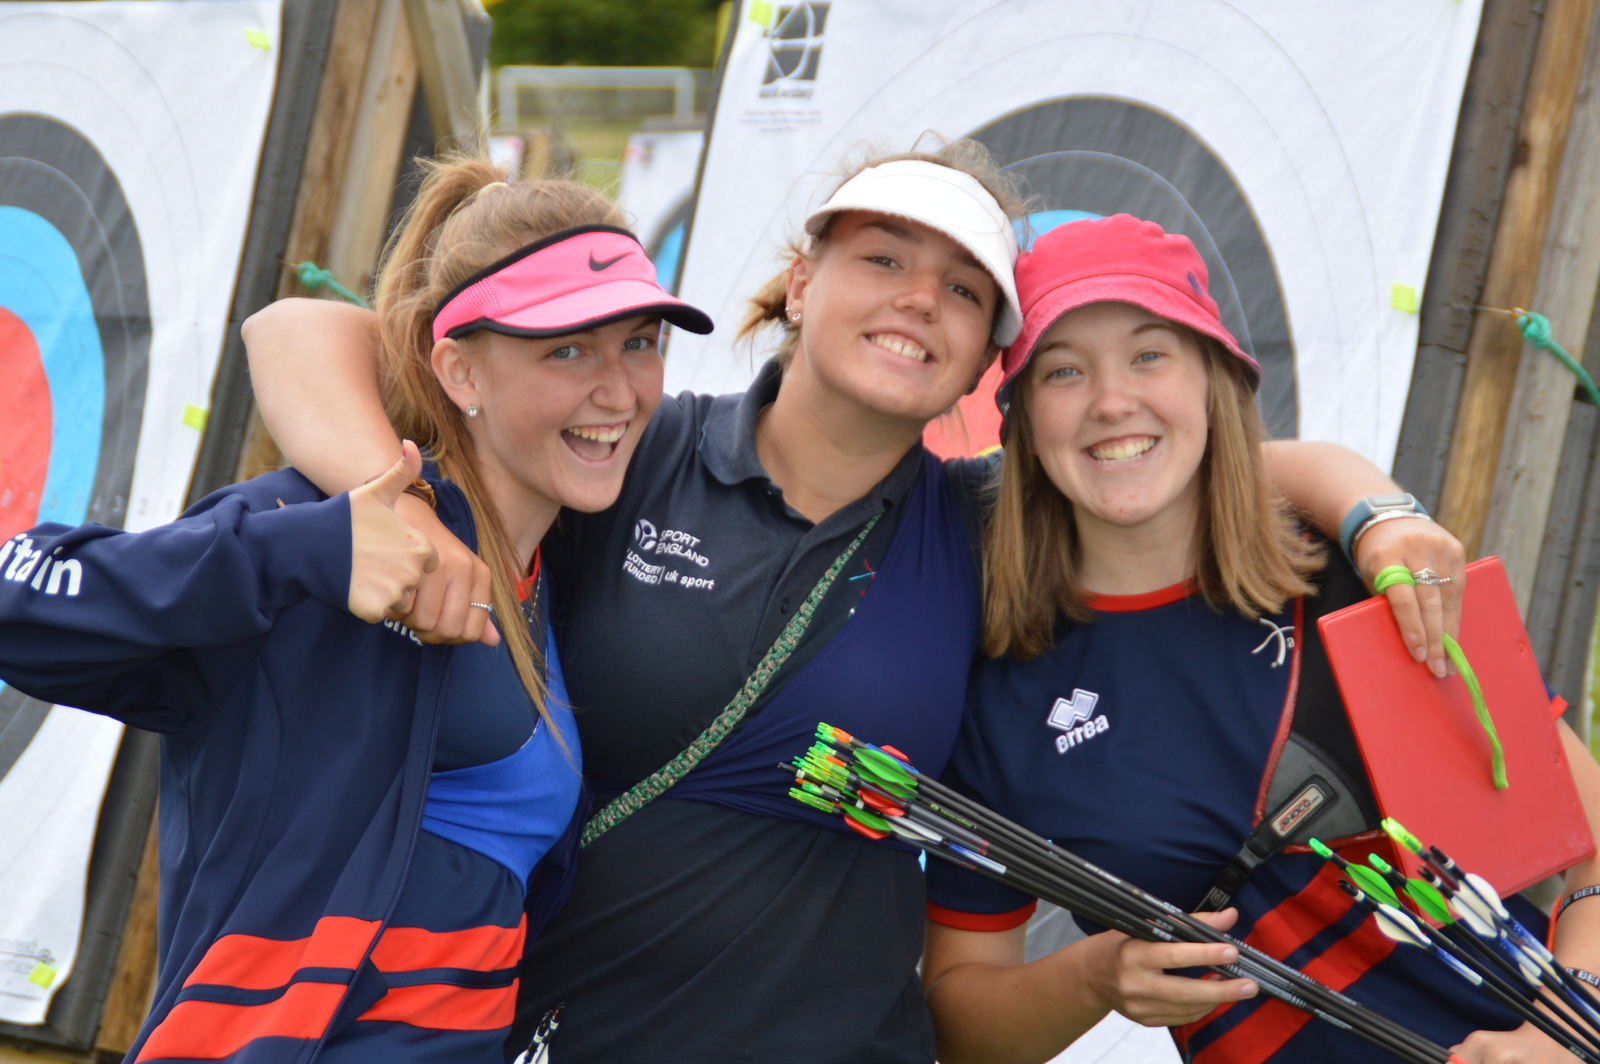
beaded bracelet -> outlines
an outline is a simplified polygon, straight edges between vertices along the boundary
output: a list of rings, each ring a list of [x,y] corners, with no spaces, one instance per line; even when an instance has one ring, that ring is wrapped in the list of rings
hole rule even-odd
[[[1576,978],[1597,988],[1600,988],[1600,977],[1585,970],[1567,967],[1565,970]]]

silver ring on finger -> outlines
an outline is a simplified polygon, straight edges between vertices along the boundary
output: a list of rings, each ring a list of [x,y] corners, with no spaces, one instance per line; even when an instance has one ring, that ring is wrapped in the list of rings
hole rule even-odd
[[[1456,577],[1441,575],[1430,568],[1425,568],[1411,574],[1417,585],[1425,586],[1434,586],[1454,582]]]
[[[492,615],[494,614],[494,606],[490,603],[482,603],[473,601],[469,601],[469,606],[482,609]]]

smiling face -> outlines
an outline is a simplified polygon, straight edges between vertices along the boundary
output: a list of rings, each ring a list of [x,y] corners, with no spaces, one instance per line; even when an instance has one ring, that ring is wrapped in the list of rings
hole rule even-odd
[[[831,399],[842,400],[876,414],[922,424],[948,409],[975,380],[991,350],[989,339],[999,293],[996,283],[967,250],[944,234],[905,219],[849,210],[837,216],[816,256],[796,258],[789,277],[788,307],[802,316],[795,367]]]
[[[1097,303],[1068,312],[1043,334],[1028,364],[1024,400],[1036,455],[1053,484],[1072,502],[1080,531],[1095,525],[1107,529],[1159,531],[1186,547],[1191,541],[1201,501],[1200,467],[1208,440],[1209,383],[1203,353],[1192,332],[1128,303]]]
[[[662,396],[663,364],[658,347],[660,318],[646,315],[555,338],[527,339],[483,330],[467,347],[445,339],[433,349],[433,368],[448,395],[462,411],[477,405],[479,414],[466,420],[479,462],[497,506],[514,526],[516,516],[564,507],[586,512],[602,511],[617,499],[630,457]]]

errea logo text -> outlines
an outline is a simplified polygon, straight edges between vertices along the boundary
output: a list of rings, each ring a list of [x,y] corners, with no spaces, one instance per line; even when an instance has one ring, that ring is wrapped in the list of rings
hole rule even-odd
[[[58,547],[47,555],[42,549],[34,550],[32,537],[20,534],[0,546],[0,577],[8,581],[27,584],[31,589],[49,595],[64,593],[71,598],[79,595],[83,576],[82,563],[74,559],[61,560],[55,557],[62,549]]]
[[[1058,698],[1052,706],[1047,719],[1048,725],[1065,733],[1056,737],[1055,744],[1058,753],[1063,754],[1077,745],[1109,730],[1109,721],[1104,714],[1096,716],[1094,712],[1098,702],[1098,694],[1081,689],[1074,689],[1071,698]]]

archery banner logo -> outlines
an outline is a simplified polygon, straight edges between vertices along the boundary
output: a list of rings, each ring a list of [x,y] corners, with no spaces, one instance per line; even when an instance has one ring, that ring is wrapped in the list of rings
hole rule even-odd
[[[1052,706],[1047,718],[1047,725],[1064,733],[1056,737],[1055,744],[1058,753],[1063,754],[1083,742],[1109,730],[1109,721],[1104,714],[1094,715],[1099,697],[1097,693],[1075,688],[1070,698],[1058,698]]]
[[[769,49],[760,95],[764,98],[779,96],[809,98],[812,93],[811,83],[816,81],[823,48],[823,38],[831,3],[813,1],[778,5],[771,15],[765,32]]]

